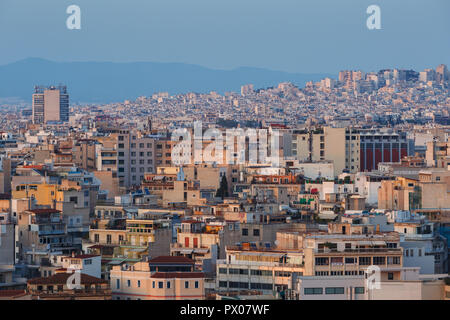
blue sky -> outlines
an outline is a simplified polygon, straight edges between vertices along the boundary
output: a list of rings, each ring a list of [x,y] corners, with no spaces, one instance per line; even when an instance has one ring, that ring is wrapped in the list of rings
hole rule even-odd
[[[191,63],[213,68],[228,69],[244,66],[259,67],[291,72],[317,73],[322,72],[335,73],[342,69],[361,69],[371,71],[387,67],[395,67],[421,69],[444,63],[450,65],[450,1],[446,0],[37,0],[0,0],[0,65],[30,57],[38,57],[58,61],[112,61],[117,62],[142,61]],[[66,25],[66,8],[71,4],[79,5],[82,13],[82,30],[67,30]],[[366,9],[371,3],[381,7],[381,30],[370,31],[366,27]]]

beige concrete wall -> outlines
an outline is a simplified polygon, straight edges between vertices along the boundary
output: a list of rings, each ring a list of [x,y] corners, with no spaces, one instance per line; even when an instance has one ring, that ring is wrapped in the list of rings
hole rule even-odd
[[[164,278],[151,278],[151,273],[147,271],[136,271],[120,270],[120,267],[114,267],[111,271],[111,287],[113,294],[113,299],[128,300],[134,300],[138,299],[143,300],[187,300],[192,299],[197,300],[204,299],[204,278],[180,278],[172,277]],[[189,289],[184,287],[187,280],[189,284]],[[198,281],[198,288],[195,288],[195,281]],[[162,282],[162,288],[159,288],[159,282]],[[117,286],[117,280],[119,280],[119,289]],[[167,282],[170,282],[170,288],[168,288]],[[128,280],[130,281],[128,285]]]
[[[450,194],[447,190],[447,183],[421,183],[422,191],[422,208],[426,209],[427,208],[450,208]]]
[[[90,241],[96,244],[95,239],[95,235],[98,234],[99,236],[99,240],[98,244],[108,244],[107,241],[107,236],[110,235],[111,237],[111,244],[119,244],[119,236],[123,236],[123,240],[127,240],[127,234],[126,230],[117,230],[97,229],[91,229],[89,233]]]
[[[108,190],[108,198],[111,199],[122,194],[120,191],[119,184],[119,180],[117,177],[113,177],[113,172],[109,171],[95,171],[93,172],[95,176],[95,177],[99,179],[101,182],[101,190]]]
[[[334,172],[335,176],[339,175],[346,166],[346,128],[336,128],[324,127],[325,145],[325,159],[334,161]]]
[[[60,94],[59,90],[45,90],[44,93],[44,116],[45,122],[50,121],[59,121],[60,119]]]

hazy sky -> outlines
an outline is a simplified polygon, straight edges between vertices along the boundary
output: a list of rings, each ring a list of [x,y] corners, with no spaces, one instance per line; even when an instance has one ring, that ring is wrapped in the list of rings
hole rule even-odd
[[[38,57],[58,61],[132,61],[185,62],[214,68],[227,69],[243,66],[261,67],[292,72],[335,72],[347,68],[371,71],[386,67],[396,67],[421,69],[436,66],[441,63],[450,64],[450,0],[445,0],[0,0],[0,65],[30,57]],[[366,26],[366,8],[373,3],[381,7],[381,30],[368,30]],[[81,30],[67,30],[66,25],[66,8],[73,4],[81,6]]]

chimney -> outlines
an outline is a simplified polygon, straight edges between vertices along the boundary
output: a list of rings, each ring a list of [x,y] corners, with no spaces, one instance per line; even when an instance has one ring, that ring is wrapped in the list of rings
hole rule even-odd
[[[75,251],[72,251],[72,258],[76,257],[75,256]]]

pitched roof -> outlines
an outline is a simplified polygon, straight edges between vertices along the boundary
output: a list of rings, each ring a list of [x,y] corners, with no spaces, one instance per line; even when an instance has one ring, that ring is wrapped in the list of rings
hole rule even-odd
[[[62,284],[62,285],[66,284],[68,279],[73,273],[58,273],[48,277],[44,277],[31,279],[26,283],[31,284]],[[81,280],[81,284],[104,284],[108,283],[108,281],[88,275],[81,273],[80,275],[81,277],[80,282]]]
[[[10,298],[23,296],[26,295],[26,291],[24,290],[0,290],[0,297],[6,298]]]
[[[35,214],[39,214],[54,213],[59,213],[62,211],[58,210],[49,208],[47,209],[40,209],[28,210],[26,211],[31,212]]]
[[[165,263],[172,264],[194,264],[194,262],[193,260],[186,257],[180,256],[160,256],[154,258],[149,261],[149,264],[162,264],[160,263],[167,264]]]

